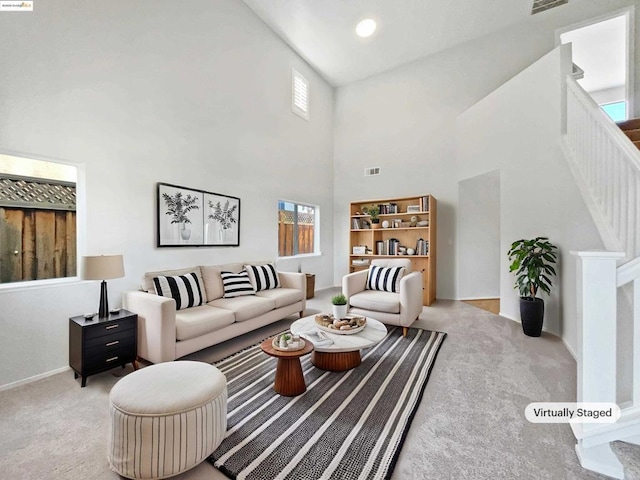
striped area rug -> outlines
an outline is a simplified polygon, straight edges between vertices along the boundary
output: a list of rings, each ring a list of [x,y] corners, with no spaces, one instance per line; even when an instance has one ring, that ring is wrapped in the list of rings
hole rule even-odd
[[[295,397],[282,397],[274,392],[273,384],[277,360],[264,354],[258,344],[215,364],[228,378],[228,430],[225,439],[209,460],[230,478],[262,480],[278,479],[299,480],[328,479],[346,480],[355,479],[382,479],[390,477],[408,429],[421,398],[437,354],[446,334],[412,328],[404,339],[400,328],[389,327],[389,333],[381,343],[362,352],[362,365],[345,372],[329,372],[313,367],[309,354],[301,359],[307,387],[305,394]]]

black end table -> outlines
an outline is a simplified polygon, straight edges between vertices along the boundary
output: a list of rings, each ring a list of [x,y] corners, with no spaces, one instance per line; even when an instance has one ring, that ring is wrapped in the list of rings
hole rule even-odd
[[[83,316],[74,316],[69,319],[69,364],[74,372],[74,378],[82,377],[81,387],[85,387],[87,377],[91,375],[130,363],[137,371],[137,314],[123,309],[100,319],[97,315],[88,320]]]

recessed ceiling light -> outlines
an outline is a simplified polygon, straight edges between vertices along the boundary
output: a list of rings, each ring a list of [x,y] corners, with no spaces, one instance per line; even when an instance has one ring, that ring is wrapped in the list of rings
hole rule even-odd
[[[375,31],[377,26],[376,22],[372,19],[368,18],[363,20],[358,23],[356,27],[356,31],[357,35],[364,38],[372,35]]]

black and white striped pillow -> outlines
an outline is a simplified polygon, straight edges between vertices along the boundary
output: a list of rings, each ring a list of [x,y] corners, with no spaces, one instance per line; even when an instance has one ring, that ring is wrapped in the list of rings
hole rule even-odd
[[[177,276],[158,276],[153,278],[153,284],[157,295],[172,298],[176,301],[176,309],[179,310],[195,306],[199,306],[203,304],[203,297],[202,292],[198,278],[195,272],[191,272],[186,274]]]
[[[405,267],[380,267],[373,264],[370,268],[366,285],[366,289],[391,292],[397,293],[399,290],[400,281],[403,275],[404,275]]]
[[[248,274],[251,282],[256,292],[270,289],[279,288],[280,284],[278,275],[274,265],[272,264],[268,264],[264,265],[245,265],[244,267]]]
[[[221,275],[224,291],[223,298],[231,298],[248,295],[255,295],[255,290],[246,271],[243,271],[239,273],[235,273],[222,271]]]

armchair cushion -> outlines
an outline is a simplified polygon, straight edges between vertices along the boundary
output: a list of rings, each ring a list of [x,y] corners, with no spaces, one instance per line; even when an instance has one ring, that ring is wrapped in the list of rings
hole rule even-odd
[[[354,295],[349,298],[349,303],[351,307],[377,312],[383,312],[396,314],[400,313],[400,295],[396,293],[372,290],[365,290]]]
[[[366,289],[397,293],[400,287],[400,281],[405,271],[405,267],[393,266],[395,267],[383,267],[371,264],[366,285]]]

